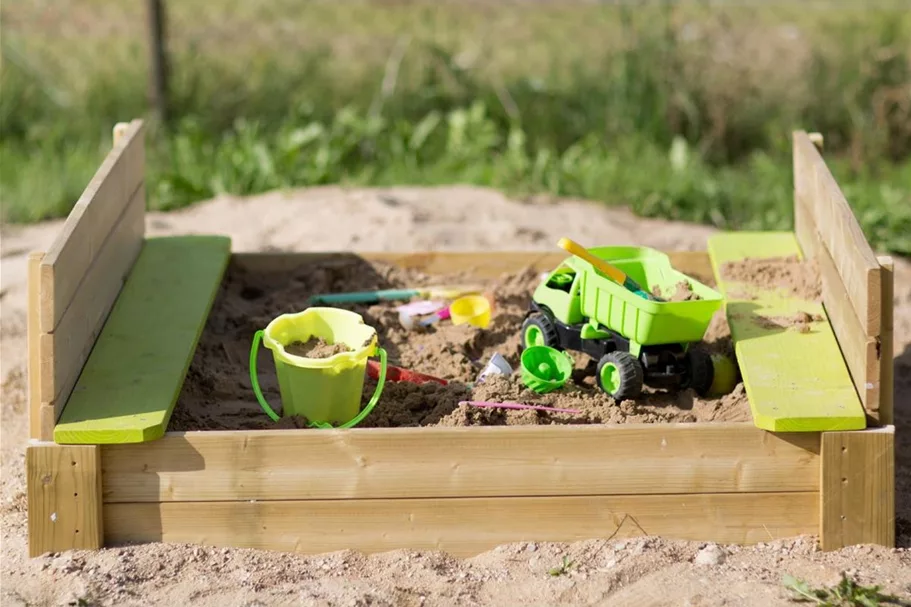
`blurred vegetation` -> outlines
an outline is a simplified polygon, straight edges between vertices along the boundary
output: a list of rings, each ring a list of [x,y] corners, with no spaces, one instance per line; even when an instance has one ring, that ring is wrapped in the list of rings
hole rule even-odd
[[[642,215],[691,220],[737,229],[788,229],[791,225],[792,189],[790,138],[794,128],[824,133],[828,162],[875,247],[911,255],[911,15],[898,4],[844,4],[802,9],[779,4],[723,8],[695,2],[608,6],[575,3],[379,2],[294,3],[286,0],[248,2],[188,0],[170,3],[169,44],[172,65],[170,125],[149,124],[149,205],[172,210],[222,193],[251,194],[273,189],[333,183],[373,185],[467,183],[498,187],[518,196],[547,193],[628,205]],[[1,10],[3,55],[0,86],[0,181],[4,221],[31,221],[67,214],[109,147],[112,124],[147,114],[145,37],[142,8],[106,0],[62,0],[44,8],[25,0],[7,0]]]

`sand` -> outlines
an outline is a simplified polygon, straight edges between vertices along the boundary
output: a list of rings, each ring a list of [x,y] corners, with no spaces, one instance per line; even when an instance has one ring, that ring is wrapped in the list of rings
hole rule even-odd
[[[694,292],[692,284],[685,280],[677,282],[672,290],[662,291],[660,287],[656,285],[652,290],[652,294],[659,298],[672,302],[691,301],[700,300],[701,298],[698,294]]]
[[[776,257],[774,258],[750,259],[722,264],[720,269],[722,276],[732,281],[738,281],[766,289],[771,288],[781,290],[784,295],[809,301],[821,301],[821,281],[815,260],[804,261],[794,257]]]
[[[617,403],[595,384],[596,360],[575,352],[573,377],[561,389],[541,395],[525,387],[520,377],[520,330],[541,273],[529,269],[504,275],[485,285],[493,302],[491,324],[484,329],[441,321],[429,327],[403,328],[396,308],[403,302],[344,306],[358,313],[377,331],[378,343],[388,351],[390,364],[446,380],[449,384],[386,383],[379,403],[358,427],[390,427],[482,425],[577,424],[643,422],[749,421],[749,405],[741,386],[713,397],[699,397],[693,390],[667,391],[647,388],[640,398]],[[339,257],[297,268],[290,277],[286,273],[255,274],[238,267],[229,267],[222,291],[218,294],[168,429],[174,431],[276,428],[253,398],[247,361],[250,341],[257,322],[262,327],[275,315],[301,307],[312,295],[334,289],[340,291],[399,288],[412,284],[482,283],[471,275],[430,276],[384,264]],[[263,350],[258,360],[260,384],[268,401],[278,404],[281,400],[271,354]],[[730,334],[721,311],[700,347],[731,356]],[[580,411],[574,414],[525,410],[479,409],[459,403],[466,400],[523,403]],[[493,378],[477,383],[478,376],[495,352],[501,355],[515,372],[508,378]],[[362,395],[362,407],[371,399],[377,383],[367,378]],[[306,419],[284,420],[278,427],[306,427]],[[324,354],[337,352],[337,347],[320,347]],[[687,287],[677,286],[677,292],[687,292]]]
[[[752,301],[751,289],[756,288],[764,290],[772,289],[780,292],[783,297],[800,302],[806,302],[816,309],[821,301],[821,280],[815,259],[807,261],[793,257],[782,257],[751,259],[722,264],[720,271],[727,279],[743,283],[732,288],[731,298]],[[811,332],[813,323],[825,321],[824,317],[817,313],[802,310],[789,315],[776,315],[750,314],[750,321],[766,329],[792,331],[802,333]]]
[[[283,347],[287,353],[296,356],[314,359],[325,359],[346,352],[351,352],[351,348],[344,344],[340,343],[328,343],[322,339],[316,338],[312,338],[306,342],[295,341]]]
[[[146,545],[27,558],[24,465],[27,430],[25,356],[25,272],[27,251],[47,247],[61,227],[59,221],[23,228],[3,227],[0,299],[0,364],[2,368],[2,574],[0,596],[1,605],[200,605],[207,607],[270,605],[521,605],[750,606],[790,605],[780,583],[782,574],[796,575],[816,584],[833,584],[846,569],[864,583],[882,584],[887,591],[911,597],[911,396],[911,262],[897,258],[895,297],[896,459],[898,550],[861,546],[830,553],[818,553],[813,536],[742,548],[654,538],[591,540],[569,544],[525,543],[503,546],[471,559],[458,560],[441,553],[400,551],[368,556],[345,552],[313,556],[177,545]],[[149,234],[216,232],[232,235],[235,250],[414,250],[495,249],[552,250],[560,237],[569,236],[583,243],[643,244],[669,249],[702,249],[710,228],[635,218],[623,209],[606,209],[575,200],[560,206],[512,201],[493,191],[457,187],[428,189],[347,190],[330,188],[267,195],[250,201],[223,199],[178,214],[150,214],[147,224]],[[564,575],[549,575],[565,558],[572,563]],[[249,320],[251,327],[263,328],[266,315]],[[714,322],[709,333],[724,334],[724,327]],[[224,353],[224,357],[245,357],[243,351]],[[724,350],[724,339],[708,345]],[[253,287],[246,296],[261,297]]]

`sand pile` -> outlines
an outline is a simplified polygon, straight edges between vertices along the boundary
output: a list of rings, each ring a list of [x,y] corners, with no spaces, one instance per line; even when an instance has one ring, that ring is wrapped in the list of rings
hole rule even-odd
[[[337,354],[343,353],[352,351],[349,347],[341,343],[332,344],[328,343],[322,339],[319,338],[315,339],[311,339],[306,342],[295,341],[284,348],[287,353],[293,355],[307,358],[320,359],[329,358]]]
[[[727,280],[741,282],[764,289],[777,289],[794,298],[817,302],[821,301],[821,282],[816,260],[802,260],[795,256],[786,257],[759,258],[721,264],[720,272]],[[741,296],[738,292],[737,299],[749,299],[748,295]]]

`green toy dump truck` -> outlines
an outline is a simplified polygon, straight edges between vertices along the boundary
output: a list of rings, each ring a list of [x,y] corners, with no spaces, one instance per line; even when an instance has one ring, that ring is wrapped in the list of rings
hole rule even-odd
[[[639,396],[644,385],[667,390],[693,388],[699,395],[705,395],[712,385],[714,377],[713,363],[708,353],[689,347],[692,343],[701,341],[714,314],[722,304],[722,296],[711,288],[675,270],[666,255],[653,249],[640,247],[601,247],[586,250],[593,256],[608,262],[625,273],[650,293],[658,286],[662,293],[673,292],[680,283],[688,284],[695,296],[685,301],[653,301],[633,292],[602,274],[583,258],[572,255],[544,278],[535,291],[522,328],[523,347],[546,345],[557,349],[584,352],[597,362],[596,380],[600,387],[618,401]]]

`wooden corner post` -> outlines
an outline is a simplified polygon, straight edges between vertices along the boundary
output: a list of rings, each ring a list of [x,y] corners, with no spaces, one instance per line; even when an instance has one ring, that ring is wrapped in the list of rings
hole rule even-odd
[[[29,556],[34,557],[47,553],[76,549],[100,549],[103,544],[102,515],[102,492],[100,448],[94,445],[80,446],[66,446],[51,444],[32,444],[26,450]]]
[[[825,432],[821,434],[820,531],[820,541],[822,550],[835,550],[855,544],[873,544],[895,547],[895,481],[894,458],[894,426],[888,426],[863,431]]]

